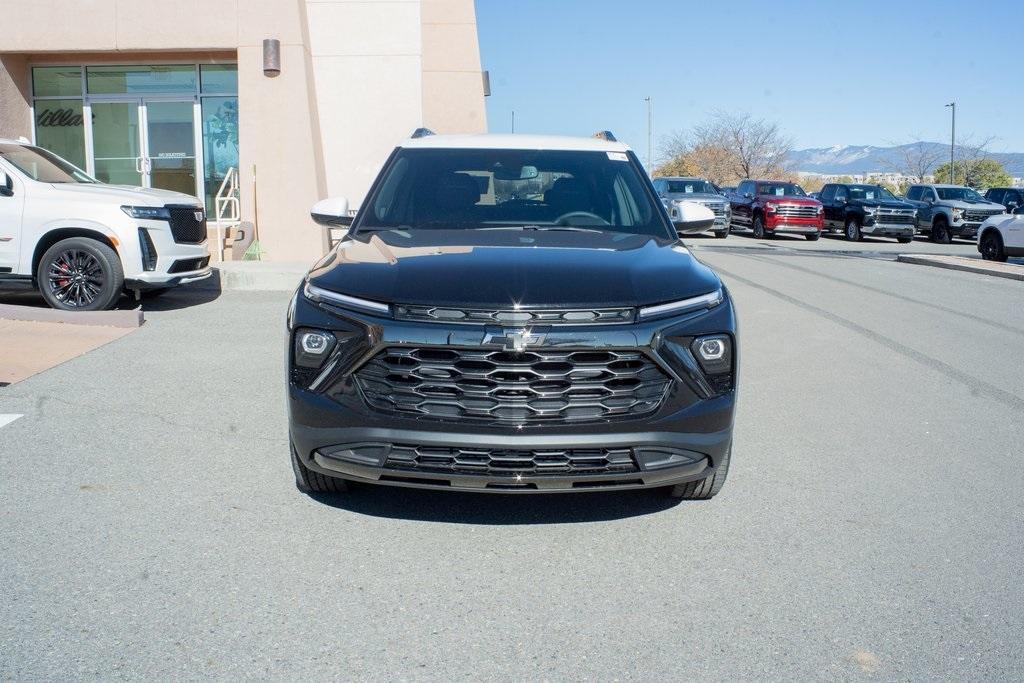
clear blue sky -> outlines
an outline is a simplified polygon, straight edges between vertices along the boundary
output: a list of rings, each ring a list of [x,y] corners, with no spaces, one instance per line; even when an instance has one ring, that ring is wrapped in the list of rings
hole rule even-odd
[[[646,157],[646,95],[654,99],[656,145],[662,135],[703,121],[712,110],[743,111],[778,122],[799,148],[852,144],[890,145],[914,136],[941,142],[949,140],[950,111],[942,105],[957,100],[957,133],[994,138],[991,151],[1024,151],[1024,0],[1004,0],[974,3],[945,1],[876,3],[816,1],[729,2],[677,0],[475,0],[483,68],[490,71],[493,95],[486,100],[490,132],[509,132],[511,109],[516,111],[516,132],[586,135],[607,128]]]

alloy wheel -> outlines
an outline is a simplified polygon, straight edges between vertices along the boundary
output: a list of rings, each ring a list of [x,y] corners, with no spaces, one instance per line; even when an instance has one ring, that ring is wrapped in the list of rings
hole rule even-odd
[[[105,283],[105,275],[102,264],[96,256],[86,251],[78,249],[69,249],[60,253],[51,261],[47,270],[47,284],[54,298],[70,308],[80,308],[88,306],[94,302],[101,292]]]

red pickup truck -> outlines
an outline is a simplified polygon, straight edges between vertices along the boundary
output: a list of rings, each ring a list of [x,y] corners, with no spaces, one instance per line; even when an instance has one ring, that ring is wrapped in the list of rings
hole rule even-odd
[[[818,240],[823,230],[823,204],[810,197],[797,184],[780,181],[756,180],[745,180],[740,182],[735,191],[729,198],[732,210],[733,225],[747,227],[753,231],[754,237],[760,239],[766,236],[781,233],[803,234],[810,241]]]

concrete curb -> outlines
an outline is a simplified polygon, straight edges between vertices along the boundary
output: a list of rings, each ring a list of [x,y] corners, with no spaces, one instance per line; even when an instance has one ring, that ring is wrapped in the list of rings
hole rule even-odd
[[[128,310],[90,311],[72,312],[32,306],[27,306],[0,304],[0,319],[28,322],[44,322],[124,328],[139,328],[144,322],[144,315],[141,309]]]
[[[998,277],[1020,281],[1024,281],[1024,268],[1013,264],[1000,263],[955,256],[902,254],[897,257],[898,262],[929,266]]]

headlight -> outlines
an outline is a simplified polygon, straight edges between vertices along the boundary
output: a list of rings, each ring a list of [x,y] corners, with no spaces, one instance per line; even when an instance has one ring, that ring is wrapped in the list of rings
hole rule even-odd
[[[724,299],[723,290],[719,289],[708,294],[659,305],[641,308],[639,314],[640,320],[645,320],[672,315],[676,315],[686,312],[717,307]]]
[[[302,291],[306,297],[314,302],[325,303],[377,315],[389,315],[390,307],[386,304],[341,294],[312,285],[307,281]]]
[[[963,209],[959,208],[953,208],[952,211],[953,220],[956,221],[960,220],[964,211]]]
[[[731,338],[726,335],[714,335],[696,338],[691,345],[691,349],[705,373],[712,376],[730,372],[732,368]]]
[[[876,207],[864,207],[864,212],[869,215],[873,215],[876,213],[877,209]]]
[[[772,203],[767,203],[766,202],[765,207],[766,212],[770,213],[774,213],[775,212],[777,208],[776,204]]]
[[[816,214],[820,216],[821,215],[823,214],[823,205],[819,205],[817,208],[817,210]]]
[[[295,365],[304,368],[320,368],[335,346],[336,338],[331,332],[313,329],[299,329],[295,335]]]
[[[170,215],[169,210],[165,207],[155,207],[135,206],[121,205],[122,211],[132,218],[146,220],[170,220]]]

